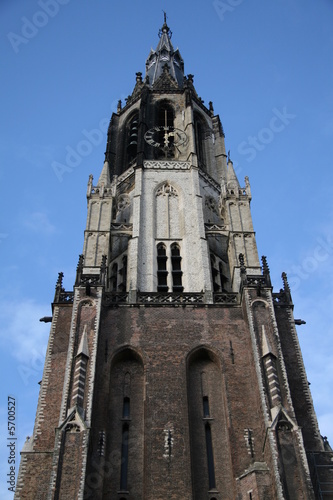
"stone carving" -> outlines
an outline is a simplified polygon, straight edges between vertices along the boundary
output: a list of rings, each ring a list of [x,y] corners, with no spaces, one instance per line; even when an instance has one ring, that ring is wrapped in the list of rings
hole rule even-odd
[[[117,213],[121,212],[122,211],[127,208],[130,204],[130,199],[128,195],[124,194],[121,195],[120,194],[117,200]]]
[[[205,199],[205,205],[209,210],[213,212],[217,215],[218,215],[218,209],[217,204],[214,198],[210,196],[206,196]]]
[[[178,193],[176,189],[168,183],[164,183],[158,190],[157,189],[156,196],[161,196],[159,195],[166,196],[172,196],[177,197],[178,195]]]

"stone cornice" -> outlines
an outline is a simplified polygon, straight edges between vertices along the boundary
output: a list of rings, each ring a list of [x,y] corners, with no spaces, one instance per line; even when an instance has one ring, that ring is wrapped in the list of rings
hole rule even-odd
[[[147,169],[171,170],[188,170],[192,167],[190,162],[178,161],[166,160],[168,161],[158,160],[147,160],[145,161],[144,162],[144,168]]]

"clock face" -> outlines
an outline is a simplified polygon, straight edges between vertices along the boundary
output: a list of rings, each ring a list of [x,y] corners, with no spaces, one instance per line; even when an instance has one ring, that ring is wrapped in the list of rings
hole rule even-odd
[[[163,149],[164,150],[168,150],[174,147],[178,147],[184,145],[187,139],[187,136],[185,132],[172,126],[156,126],[147,131],[144,136],[147,143],[154,147]]]

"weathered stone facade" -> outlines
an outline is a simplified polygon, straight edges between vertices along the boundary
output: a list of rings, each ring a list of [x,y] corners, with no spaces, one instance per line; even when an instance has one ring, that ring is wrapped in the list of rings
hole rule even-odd
[[[225,149],[224,134],[219,116],[214,114],[212,102],[207,109],[193,87],[193,75],[184,76],[181,55],[171,47],[169,27],[164,22],[157,49],[149,54],[145,81],[138,72],[135,87],[124,108],[119,102],[117,113],[111,116],[104,167],[96,186],[90,175],[87,192],[88,206],[87,224],[73,292],[63,290],[61,272],[56,286],[51,330],[33,435],[23,447],[16,499],[127,499],[138,500],[193,499],[197,500],[300,499],[321,498],[322,483],[330,481],[331,470],[323,468],[324,476],[319,477],[313,459],[325,466],[332,457],[320,435],[297,338],[290,291],[285,275],[281,292],[273,293],[266,259],[259,261],[250,209],[251,193],[248,177],[241,188]]]

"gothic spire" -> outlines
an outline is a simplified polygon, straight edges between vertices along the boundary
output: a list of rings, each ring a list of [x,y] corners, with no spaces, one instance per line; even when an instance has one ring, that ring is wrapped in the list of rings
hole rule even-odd
[[[163,73],[163,68],[166,64],[169,72],[180,88],[183,88],[184,74],[184,62],[177,47],[175,51],[171,42],[172,33],[166,21],[166,14],[164,11],[164,23],[159,32],[160,39],[155,51],[152,48],[146,62],[146,81],[148,80],[149,85],[152,86]]]
[[[230,150],[228,153],[228,162],[227,179],[228,187],[232,187],[234,189],[239,189],[240,187],[239,182],[234,169],[233,164],[233,163],[230,158]]]

